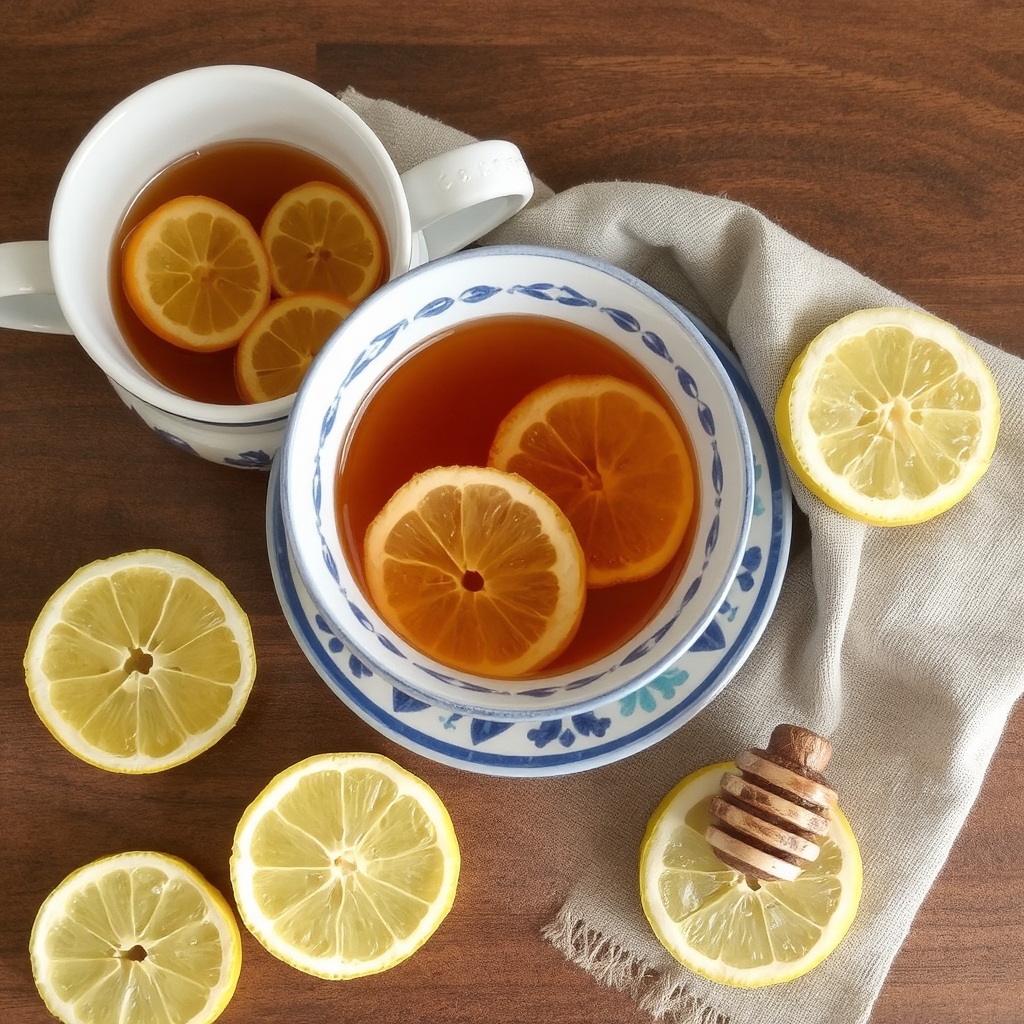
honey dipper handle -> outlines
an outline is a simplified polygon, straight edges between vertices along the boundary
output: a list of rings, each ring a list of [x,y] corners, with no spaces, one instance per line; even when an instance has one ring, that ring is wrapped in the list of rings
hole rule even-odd
[[[767,753],[774,759],[807,768],[816,773],[822,773],[831,759],[832,746],[827,739],[811,731],[798,726],[782,724],[775,727],[771,735]]]

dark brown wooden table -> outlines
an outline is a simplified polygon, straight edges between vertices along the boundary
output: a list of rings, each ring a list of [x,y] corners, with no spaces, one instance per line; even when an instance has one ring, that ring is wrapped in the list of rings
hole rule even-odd
[[[84,133],[116,101],[158,76],[205,63],[260,63],[291,71],[335,91],[347,86],[404,103],[479,136],[511,138],[535,172],[556,190],[594,179],[641,179],[723,194],[751,203],[799,236],[982,338],[1024,356],[1024,176],[1024,13],[1013,3],[872,0],[848,5],[711,0],[701,2],[501,0],[491,2],[191,0],[159,5],[113,0],[0,0],[0,240],[46,237],[49,206],[63,167]],[[231,832],[243,807],[274,772],[308,754],[329,749],[373,749],[395,757],[433,783],[451,808],[465,851],[459,900],[441,931],[409,963],[380,977],[333,987],[272,960],[246,933],[242,982],[222,1021],[303,1024],[328,1020],[516,1022],[644,1021],[625,995],[601,988],[542,941],[538,930],[552,916],[569,881],[561,867],[505,835],[495,807],[537,812],[538,832],[558,825],[543,818],[543,799],[558,780],[498,780],[443,767],[397,747],[347,712],[305,662],[281,614],[262,541],[267,476],[220,468],[176,451],[134,421],[72,338],[0,332],[2,624],[0,704],[0,1021],[23,1024],[49,1019],[33,988],[26,943],[36,908],[54,884],[87,859],[124,849],[161,848],[190,860],[225,892]],[[168,547],[195,558],[225,580],[252,617],[260,664],[258,683],[238,727],[209,753],[172,772],[142,778],[113,776],[79,763],[52,740],[28,704],[21,662],[30,625],[45,599],[76,567],[98,557],[146,546]],[[1024,1019],[1024,971],[1020,942],[1024,900],[1023,714],[1018,710],[1008,724],[982,792],[881,993],[872,1024],[1007,1024]]]

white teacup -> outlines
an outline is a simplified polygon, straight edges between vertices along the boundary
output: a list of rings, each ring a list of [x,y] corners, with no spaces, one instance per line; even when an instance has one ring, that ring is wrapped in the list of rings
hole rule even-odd
[[[140,364],[121,335],[111,302],[109,272],[113,243],[129,205],[155,175],[183,155],[211,144],[232,140],[265,140],[298,146],[336,165],[361,191],[375,211],[386,235],[391,280],[428,260],[454,252],[482,236],[522,208],[532,196],[532,181],[518,148],[506,141],[481,141],[432,158],[400,175],[380,140],[352,110],[332,94],[299,77],[264,67],[230,65],[195,68],[151,83],[117,105],[85,137],[64,172],[53,203],[48,241],[0,243],[0,328],[72,334],[106,374],[118,396],[154,430],[175,444],[217,463],[265,469],[281,445],[293,396],[255,405],[214,405],[188,399],[164,386]]]

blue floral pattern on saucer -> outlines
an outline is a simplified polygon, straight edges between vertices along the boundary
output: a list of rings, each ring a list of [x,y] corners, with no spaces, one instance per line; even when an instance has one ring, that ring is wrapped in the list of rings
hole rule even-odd
[[[550,776],[586,770],[624,758],[664,738],[694,716],[729,682],[758,640],[778,599],[787,560],[792,526],[791,496],[771,428],[733,354],[701,323],[693,319],[721,359],[739,392],[753,447],[756,485],[754,515],[740,567],[724,600],[699,640],[669,669],[644,686],[604,706],[579,714],[538,721],[494,721],[451,713],[398,690],[372,672],[332,632],[316,612],[291,561],[281,515],[278,471],[272,471],[267,512],[268,543],[274,580],[286,618],[305,656],[336,695],[361,718],[400,744],[431,759],[484,774],[515,776]],[[586,299],[542,284],[535,287],[553,301]]]

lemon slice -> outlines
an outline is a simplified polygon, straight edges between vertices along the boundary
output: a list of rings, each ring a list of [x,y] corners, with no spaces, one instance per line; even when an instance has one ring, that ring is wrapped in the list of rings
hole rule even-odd
[[[994,380],[978,354],[952,325],[913,309],[881,308],[854,312],[822,331],[795,360],[775,407],[779,442],[792,468],[809,489],[830,506],[854,518],[875,525],[902,525],[924,521],[947,509],[966,495],[989,466],[999,426],[999,400]]]
[[[190,351],[213,352],[233,346],[270,300],[270,267],[260,238],[246,218],[221,202],[202,196],[181,196],[157,208],[134,229],[125,244],[122,261],[122,279],[127,300],[144,324],[162,339]]]
[[[316,356],[333,333],[352,311],[352,306],[333,296],[316,293],[299,293],[289,297],[275,300],[260,315],[242,338],[235,353],[235,376],[239,393],[248,402],[254,403],[267,401],[295,393]]]
[[[30,937],[31,966],[37,987],[49,1011],[66,1024],[96,1024],[107,1021],[128,1024],[208,1024],[220,1015],[234,993],[241,966],[241,945],[238,927],[224,897],[193,868],[175,857],[156,852],[130,852],[100,859],[74,871],[47,897],[38,912]]]
[[[72,753],[91,764],[113,772],[142,773],[160,771],[193,758],[216,742],[234,725],[244,706],[257,671],[249,620],[223,583],[185,556],[159,550],[141,550],[96,561],[80,569],[46,601],[32,629],[23,662],[31,701],[45,726]]]
[[[372,218],[354,194],[331,183],[313,181],[301,185],[282,196],[268,213],[261,231],[262,242],[269,257],[271,280],[279,296],[288,296],[301,292],[319,292],[332,294],[354,306],[379,285],[384,272],[384,242]]]
[[[857,844],[846,818],[838,808],[832,808],[830,830],[815,861],[793,881],[759,882],[722,864],[705,838],[711,798],[718,793],[722,775],[737,768],[732,762],[708,766],[686,777],[666,796],[649,821],[641,852],[640,881],[642,907],[658,939],[679,962],[713,981],[740,987],[757,987],[791,980],[809,971],[835,949],[854,920],[861,893],[861,861]]]
[[[542,668],[568,647],[580,624],[586,599],[586,562],[571,523],[550,497],[523,478],[490,467],[437,467],[418,474],[397,490],[367,529],[364,542],[364,564],[369,592],[381,616],[412,645],[448,666],[493,677],[514,678]]]
[[[690,521],[695,497],[694,473],[688,449],[679,429],[660,402],[637,386],[611,376],[568,376],[551,381],[528,394],[501,422],[489,454],[489,465],[524,477],[552,499],[565,514],[574,528],[587,562],[587,587],[595,588],[647,579],[665,568],[678,552]]]
[[[230,863],[235,900],[244,924],[273,955],[305,973],[334,980],[349,979],[382,972],[405,960],[433,934],[453,905],[460,866],[460,851],[449,814],[438,796],[427,784],[386,757],[370,753],[335,753],[310,757],[279,773],[246,809],[237,828]]]

